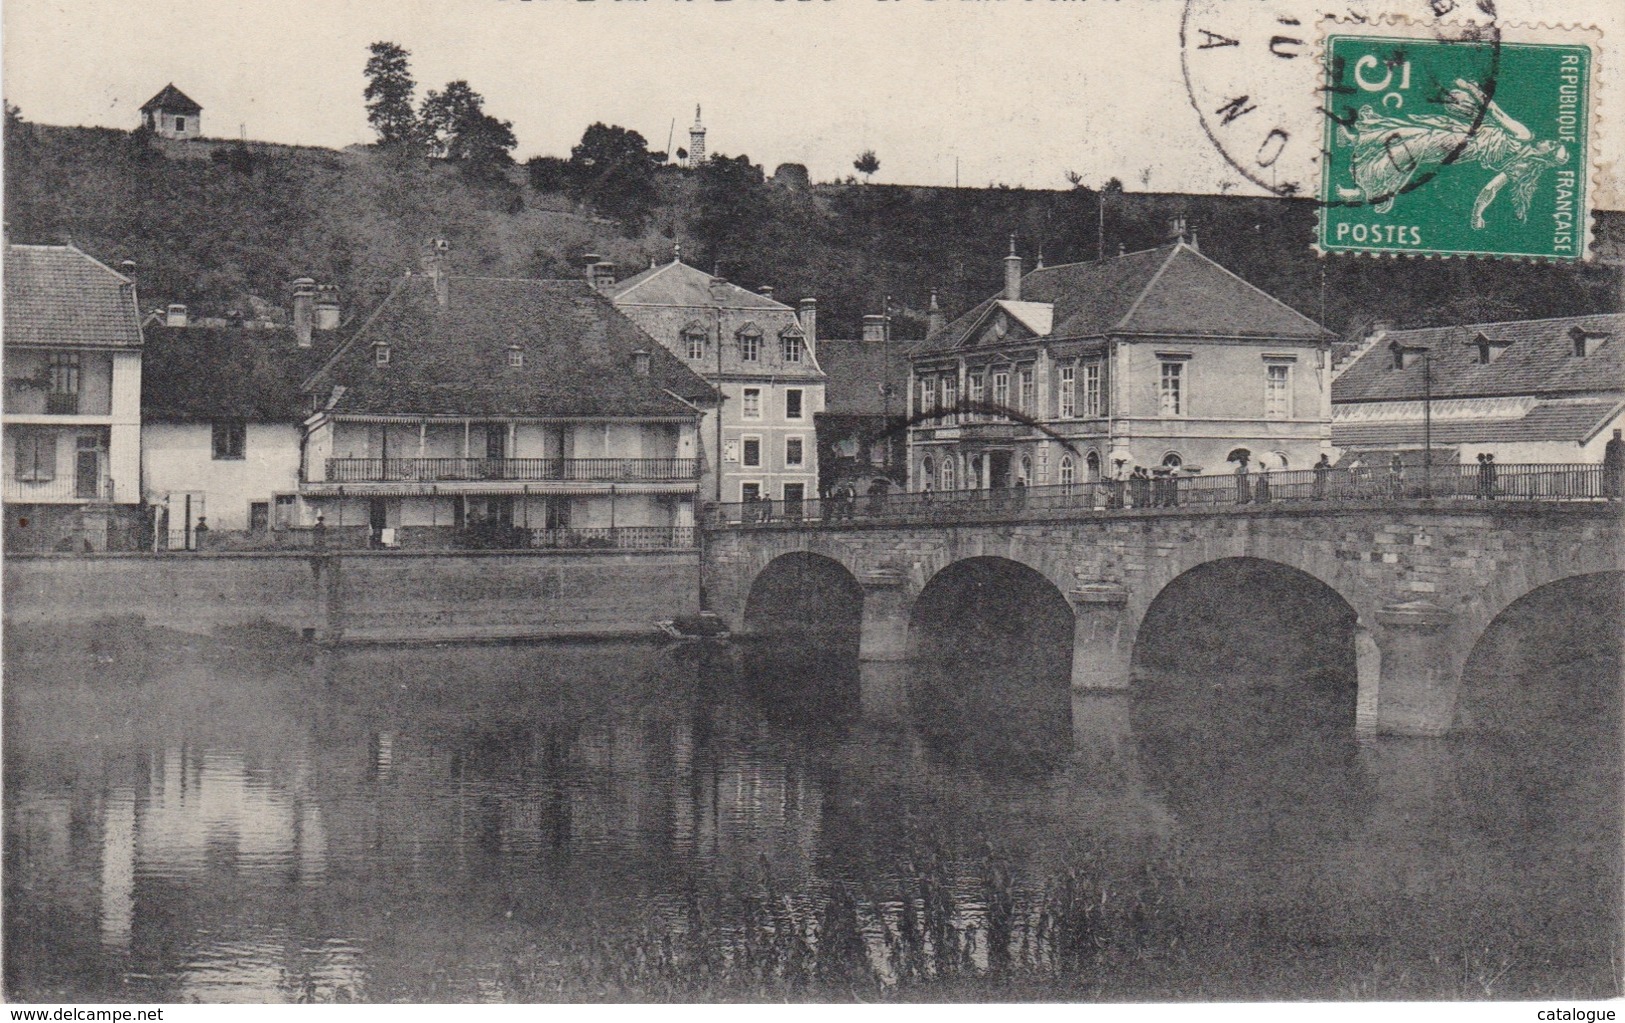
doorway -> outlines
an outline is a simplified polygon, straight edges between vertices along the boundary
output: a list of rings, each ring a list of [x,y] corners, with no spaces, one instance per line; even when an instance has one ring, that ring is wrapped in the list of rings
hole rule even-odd
[[[1011,484],[1011,470],[1012,456],[1010,451],[993,451],[988,453],[989,486],[994,489],[1008,488]]]

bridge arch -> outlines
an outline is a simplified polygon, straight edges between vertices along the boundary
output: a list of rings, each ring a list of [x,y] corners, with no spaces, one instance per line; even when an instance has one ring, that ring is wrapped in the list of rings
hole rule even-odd
[[[790,633],[849,633],[855,643],[860,627],[864,597],[862,585],[843,561],[822,553],[798,550],[778,554],[761,567],[752,579],[744,601],[743,624],[747,633],[768,636]]]
[[[960,747],[978,759],[993,759],[1005,766],[1046,766],[1045,758],[1071,745],[1071,676],[1075,617],[1066,595],[1046,573],[1022,561],[1000,555],[975,555],[954,560],[932,573],[908,611],[908,651],[914,666],[911,698],[920,712],[916,717],[926,735],[951,752]]]

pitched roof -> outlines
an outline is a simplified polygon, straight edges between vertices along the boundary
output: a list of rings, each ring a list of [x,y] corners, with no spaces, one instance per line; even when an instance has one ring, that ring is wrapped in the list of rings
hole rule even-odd
[[[6,345],[68,345],[94,347],[139,347],[143,341],[134,282],[72,246],[8,245],[4,257],[4,340]]]
[[[333,332],[316,332],[311,348],[300,349],[292,328],[260,329],[238,327],[148,326],[142,364],[142,417],[145,422],[201,422],[230,419],[258,422],[300,422],[309,411],[299,385],[333,351]]]
[[[610,286],[606,293],[618,304],[642,304],[653,305],[707,307],[715,303],[711,289],[712,275],[674,259],[669,263],[646,270]],[[720,287],[722,304],[725,308],[772,310],[794,312],[790,306],[734,284],[724,282]]]
[[[1549,442],[1587,444],[1625,411],[1625,397],[1562,399],[1534,401],[1521,416],[1433,421],[1431,429],[1433,444]],[[1419,415],[1399,420],[1341,420],[1334,415],[1331,431],[1331,442],[1336,447],[1368,449],[1423,444],[1425,436],[1424,422]]]
[[[150,110],[161,110],[177,113],[201,113],[202,107],[176,87],[173,83],[169,83],[157,94],[139,109],[144,112]]]
[[[818,359],[826,375],[824,410],[825,414],[868,415],[883,415],[888,411],[900,415],[906,413],[909,381],[908,344],[900,341],[887,342],[845,339],[826,339],[818,342]],[[880,387],[888,383],[894,388],[889,404]]]
[[[336,414],[572,418],[689,417],[696,411],[688,402],[707,403],[717,400],[714,391],[584,282],[449,277],[447,306],[439,306],[429,276],[405,277],[363,325],[304,387],[326,396],[336,385],[345,388],[331,409]],[[650,375],[635,374],[633,352],[650,353]],[[372,346],[379,341],[391,345],[388,365],[377,365]],[[522,367],[508,366],[510,345],[524,354]]]
[[[1084,338],[1136,333],[1316,340],[1329,339],[1331,334],[1304,315],[1233,274],[1185,242],[1101,260],[1035,269],[1021,279],[1021,302],[1007,302],[997,295],[979,304],[913,349],[916,356],[958,349],[993,305],[1003,306],[1037,334],[1057,338]],[[1020,310],[1040,303],[1051,306],[1049,330],[1037,332],[1034,317]]]
[[[1625,389],[1625,314],[1596,314],[1537,320],[1512,321],[1393,331],[1348,366],[1333,382],[1333,403],[1421,399],[1424,388],[1424,364],[1420,358],[1404,369],[1394,369],[1391,345],[1429,349],[1429,383],[1434,398],[1613,391]],[[1572,329],[1610,335],[1591,355],[1575,357]],[[1481,334],[1502,351],[1490,364],[1478,364],[1478,338]]]

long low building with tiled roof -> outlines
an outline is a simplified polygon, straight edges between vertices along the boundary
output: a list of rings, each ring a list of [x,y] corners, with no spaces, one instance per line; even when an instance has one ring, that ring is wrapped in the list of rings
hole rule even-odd
[[[698,425],[702,410],[716,403],[715,391],[618,310],[588,282],[455,277],[444,270],[437,250],[427,260],[425,273],[406,276],[303,387],[315,411],[307,422],[303,496],[321,509],[326,527],[367,525],[376,541],[412,545],[433,543],[446,527],[518,531],[501,542],[520,543],[527,531],[642,530],[657,540],[665,529],[691,530],[701,468]]]
[[[1498,462],[1576,463],[1601,461],[1603,446],[1625,414],[1625,314],[1588,315],[1375,332],[1333,381],[1332,443],[1349,458],[1385,459],[1398,452],[1404,461],[1417,461],[1426,444],[1434,446],[1434,460],[1470,460],[1483,453],[1494,454]]]
[[[911,489],[989,488],[1062,484],[1110,478],[1134,469],[1225,471],[1236,460],[1271,469],[1310,467],[1327,446],[1330,413],[1329,368],[1331,334],[1312,320],[1230,272],[1182,239],[1170,245],[1092,262],[1037,268],[1025,274],[1014,244],[1006,260],[1005,289],[931,334],[911,351]]]

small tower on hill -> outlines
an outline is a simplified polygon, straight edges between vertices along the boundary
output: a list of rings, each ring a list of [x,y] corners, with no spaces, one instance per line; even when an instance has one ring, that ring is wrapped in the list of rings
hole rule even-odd
[[[701,106],[696,104],[696,120],[689,130],[690,142],[688,149],[688,159],[690,167],[698,167],[703,165],[706,157],[705,140],[706,130],[701,120]]]
[[[152,130],[162,138],[181,140],[201,137],[201,106],[170,83],[140,108],[144,126]]]

